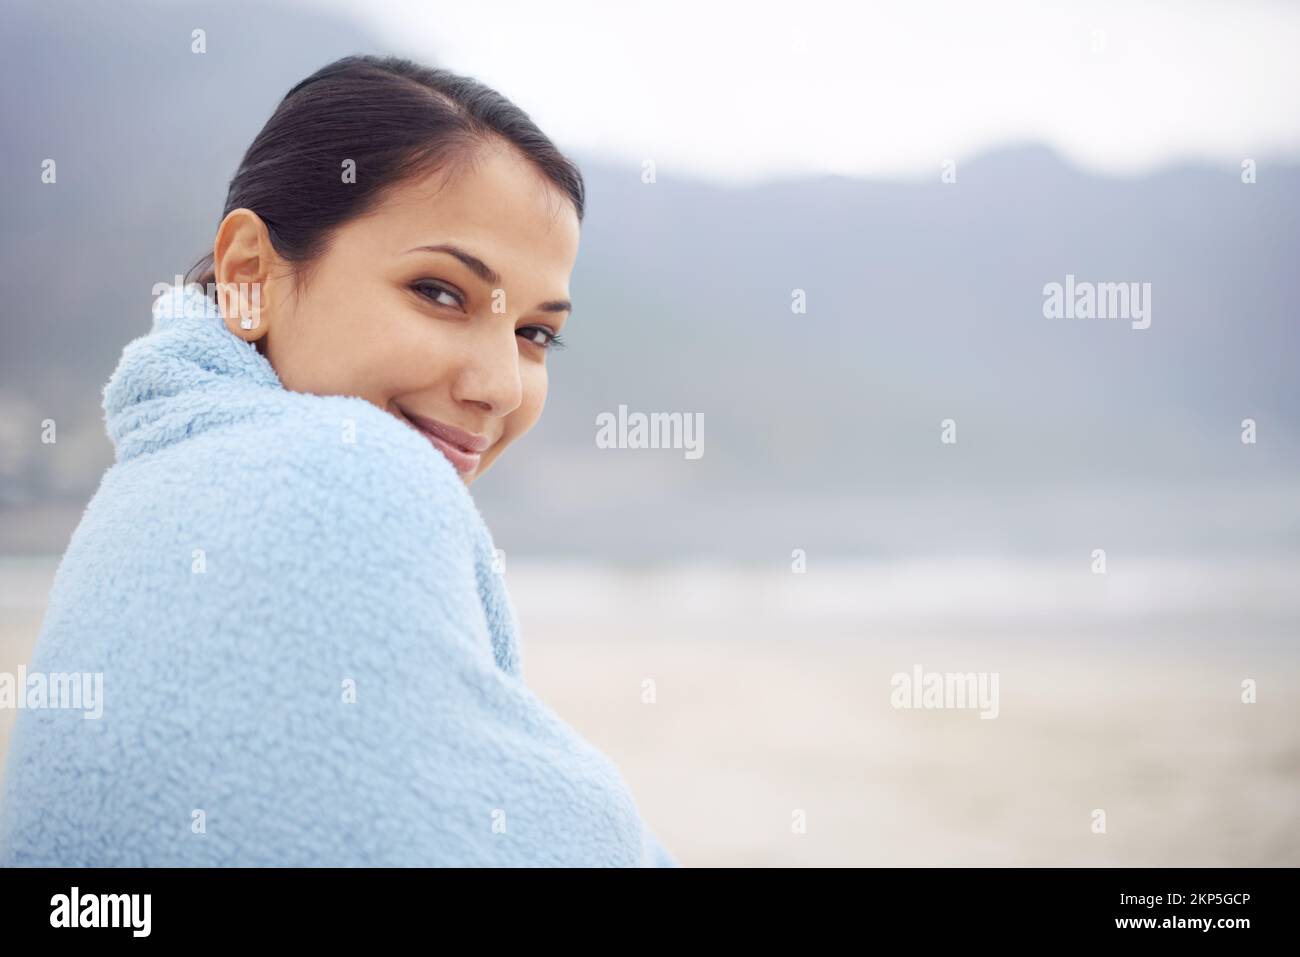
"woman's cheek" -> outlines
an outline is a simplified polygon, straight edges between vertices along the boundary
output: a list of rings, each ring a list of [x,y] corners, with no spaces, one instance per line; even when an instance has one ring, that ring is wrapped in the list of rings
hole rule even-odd
[[[547,368],[544,364],[538,364],[528,370],[522,385],[523,398],[518,412],[524,413],[520,435],[533,427],[540,417],[544,407],[549,384]]]
[[[501,437],[493,450],[492,456],[487,464],[492,464],[511,444],[529,431],[539,421],[545,402],[548,383],[545,367],[521,371],[523,379],[521,386],[522,399],[519,406],[506,419]]]

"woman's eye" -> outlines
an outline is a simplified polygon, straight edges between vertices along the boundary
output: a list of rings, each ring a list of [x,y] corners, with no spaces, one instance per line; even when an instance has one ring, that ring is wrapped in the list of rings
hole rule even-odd
[[[521,327],[516,333],[528,341],[543,348],[563,347],[563,342],[558,334],[544,327],[538,326]]]
[[[456,307],[462,306],[461,296],[444,286],[427,280],[412,284],[413,288],[421,295],[440,305],[446,305]],[[449,301],[444,301],[440,296],[448,297]]]

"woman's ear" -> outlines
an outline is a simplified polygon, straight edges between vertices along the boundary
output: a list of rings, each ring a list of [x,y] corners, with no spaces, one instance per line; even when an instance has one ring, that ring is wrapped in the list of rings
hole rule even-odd
[[[245,207],[228,212],[219,226],[214,244],[214,274],[217,287],[217,297],[227,329],[242,339],[252,342],[261,338],[268,332],[271,317],[265,288],[276,256],[266,226],[257,214]]]

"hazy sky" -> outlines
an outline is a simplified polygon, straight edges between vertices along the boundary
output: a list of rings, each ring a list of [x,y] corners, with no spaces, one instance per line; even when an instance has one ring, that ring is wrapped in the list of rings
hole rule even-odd
[[[345,11],[364,21],[390,48],[477,76],[518,101],[562,148],[634,163],[652,157],[660,167],[733,182],[808,171],[929,178],[947,158],[960,161],[996,145],[1034,141],[1052,145],[1082,166],[1114,173],[1136,172],[1189,157],[1221,162],[1300,158],[1300,3],[1245,0],[1155,2],[1086,0],[1074,3],[913,0],[895,3],[820,2],[671,2],[627,3],[518,0],[298,0]]]

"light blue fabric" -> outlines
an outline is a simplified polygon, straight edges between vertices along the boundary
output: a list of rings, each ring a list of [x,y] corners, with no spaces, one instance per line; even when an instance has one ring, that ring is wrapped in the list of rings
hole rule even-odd
[[[196,285],[158,297],[151,333],[129,344],[103,394],[107,428],[118,452],[63,556],[28,673],[103,673],[103,717],[50,707],[18,711],[0,801],[0,865],[155,865],[678,866],[644,822],[617,768],[534,695],[523,682],[516,621],[486,525],[451,464],[412,428],[360,398],[312,396],[285,390],[265,357],[225,329]]]

